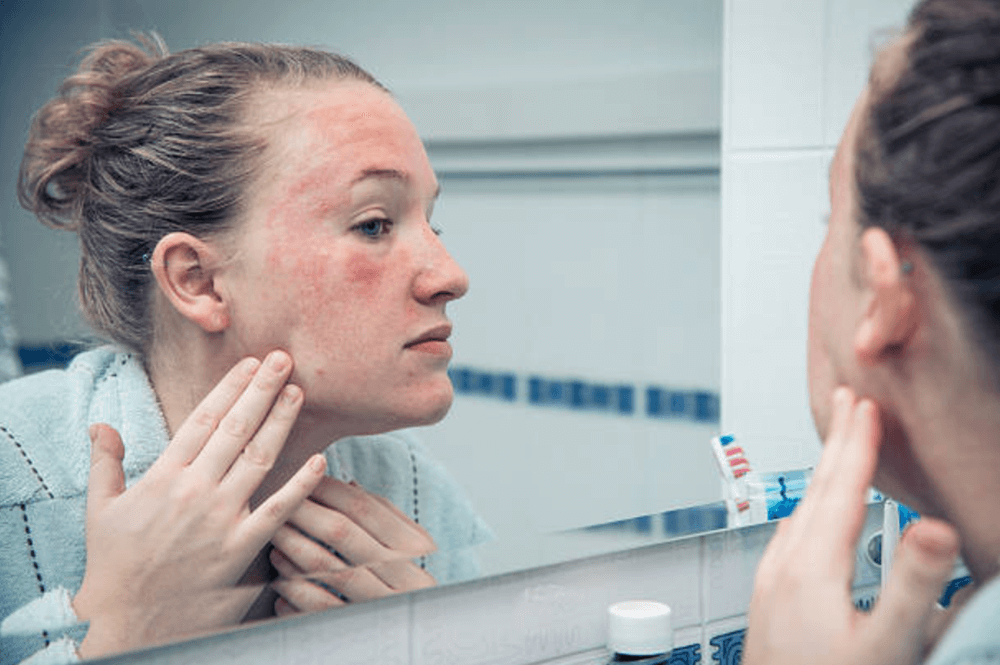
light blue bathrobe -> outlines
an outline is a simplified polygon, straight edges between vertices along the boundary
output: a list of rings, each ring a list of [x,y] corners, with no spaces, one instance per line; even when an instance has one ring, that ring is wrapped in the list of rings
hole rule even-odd
[[[0,665],[14,664],[35,653],[30,662],[53,663],[75,659],[74,642],[82,638],[85,629],[75,624],[68,602],[81,583],[85,567],[85,504],[90,453],[89,424],[103,422],[117,428],[125,445],[124,469],[129,487],[141,478],[169,442],[164,419],[141,363],[130,354],[104,347],[79,354],[67,369],[40,373],[0,385],[0,622],[6,619],[0,639]],[[379,436],[344,439],[327,450],[329,474],[345,480],[353,478],[368,489],[387,498],[428,530],[439,550],[425,560],[426,568],[440,582],[463,580],[478,574],[472,547],[493,537],[456,485],[410,433],[398,432]]]

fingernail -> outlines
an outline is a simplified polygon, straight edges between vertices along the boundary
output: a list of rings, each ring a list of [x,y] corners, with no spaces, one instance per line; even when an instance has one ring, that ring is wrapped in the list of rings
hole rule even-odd
[[[302,394],[301,389],[297,386],[290,384],[282,390],[282,401],[287,405],[292,405],[297,402]]]
[[[279,372],[285,369],[289,365],[290,359],[286,353],[282,351],[274,351],[267,355],[266,363],[268,367],[274,371]]]
[[[325,459],[321,454],[316,454],[310,459],[309,464],[310,469],[317,472],[322,472],[325,467]]]
[[[89,437],[92,443],[96,442],[97,436],[98,438],[99,426],[96,424],[90,424],[88,431]]]

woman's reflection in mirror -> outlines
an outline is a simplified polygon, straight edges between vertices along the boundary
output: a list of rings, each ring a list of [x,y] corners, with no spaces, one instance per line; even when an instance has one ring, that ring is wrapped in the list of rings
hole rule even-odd
[[[79,354],[66,370],[41,373],[0,386],[0,553],[0,617],[5,617],[0,663],[14,663],[38,651],[51,662],[98,656],[267,616],[379,597],[473,574],[476,563],[468,547],[490,534],[460,491],[411,435],[393,430],[437,422],[451,406],[448,303],[466,294],[469,278],[447,252],[430,220],[439,187],[415,128],[385,88],[352,61],[323,51],[276,45],[222,43],[170,54],[155,34],[132,42],[108,41],[92,45],[77,70],[35,117],[23,156],[18,188],[20,202],[44,223],[80,236],[79,294],[84,315],[108,344]],[[264,594],[259,586],[277,576]]]

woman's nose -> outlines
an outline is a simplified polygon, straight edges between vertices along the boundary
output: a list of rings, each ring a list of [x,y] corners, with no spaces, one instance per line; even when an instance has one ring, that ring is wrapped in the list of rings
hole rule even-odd
[[[445,248],[439,237],[428,227],[428,246],[424,255],[426,263],[419,272],[414,285],[416,298],[421,302],[428,304],[451,301],[464,296],[469,287],[469,277]]]

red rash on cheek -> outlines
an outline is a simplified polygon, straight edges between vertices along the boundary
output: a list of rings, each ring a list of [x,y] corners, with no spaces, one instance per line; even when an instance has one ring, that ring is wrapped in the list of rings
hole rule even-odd
[[[383,268],[360,253],[356,253],[349,257],[347,263],[347,271],[348,279],[351,283],[364,285],[365,287],[374,288],[378,286],[382,279],[383,272]]]

